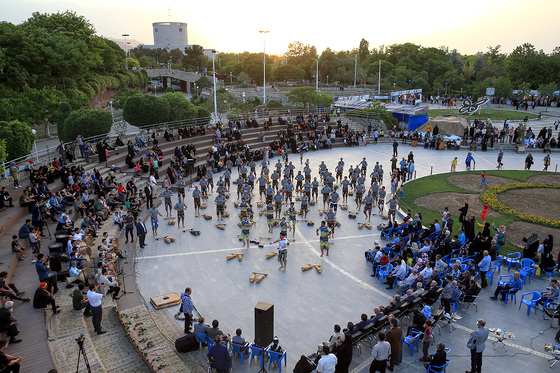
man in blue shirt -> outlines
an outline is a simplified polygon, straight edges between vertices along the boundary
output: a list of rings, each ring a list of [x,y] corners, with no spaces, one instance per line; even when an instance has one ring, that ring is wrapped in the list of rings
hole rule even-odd
[[[522,289],[523,283],[520,277],[520,272],[515,272],[512,279],[507,283],[499,284],[496,289],[493,296],[489,299],[496,300],[501,292],[501,300],[505,302],[505,298],[510,290],[516,292]]]
[[[194,308],[192,300],[190,296],[192,292],[191,288],[187,287],[181,295],[182,312],[184,313],[185,318],[184,331],[186,335],[191,332],[192,317]]]
[[[491,262],[491,258],[488,251],[484,250],[483,254],[483,258],[478,264],[480,270],[481,282],[481,287],[484,288],[487,286],[486,274],[489,270]]]
[[[465,160],[466,170],[469,171],[470,171],[471,166],[471,162],[475,164],[473,165],[476,165],[476,163],[473,157],[472,158],[472,153],[469,152]]]

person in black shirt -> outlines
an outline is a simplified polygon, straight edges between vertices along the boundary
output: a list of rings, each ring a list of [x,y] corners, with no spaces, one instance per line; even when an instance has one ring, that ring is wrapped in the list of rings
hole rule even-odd
[[[0,340],[0,373],[19,373],[20,369],[20,362],[24,359],[20,356],[16,357],[9,355],[5,354],[4,351],[8,344],[8,341],[4,340]]]
[[[7,301],[1,309],[0,307],[0,331],[7,331],[7,334],[10,338],[10,343],[16,343],[21,342],[21,339],[17,339],[15,338],[19,333],[16,322],[15,318],[12,317],[12,313],[13,301]]]
[[[446,364],[446,356],[445,345],[441,342],[440,341],[437,345],[437,352],[428,356],[428,361],[424,363],[424,367],[427,369],[431,366],[433,371],[434,371],[438,372],[442,370],[433,367],[440,367]]]

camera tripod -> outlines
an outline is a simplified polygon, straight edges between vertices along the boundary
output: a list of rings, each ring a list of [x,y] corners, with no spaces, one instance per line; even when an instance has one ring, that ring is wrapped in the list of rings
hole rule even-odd
[[[78,358],[76,372],[77,373],[79,372],[80,360],[81,356],[83,356],[83,359],[85,363],[88,373],[91,373],[91,369],[88,358],[86,352],[84,348],[84,337],[82,334],[80,337],[76,339],[77,344],[78,342],[79,349],[78,354]]]

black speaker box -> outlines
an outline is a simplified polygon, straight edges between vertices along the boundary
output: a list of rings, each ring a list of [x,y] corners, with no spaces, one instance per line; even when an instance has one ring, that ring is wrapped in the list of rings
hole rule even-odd
[[[255,338],[254,342],[259,346],[265,347],[272,343],[274,335],[274,305],[266,302],[259,301],[255,307]]]
[[[192,333],[194,334],[188,334],[182,337],[178,338],[175,342],[176,351],[184,353],[198,350],[199,348],[199,343],[197,340],[196,334]]]

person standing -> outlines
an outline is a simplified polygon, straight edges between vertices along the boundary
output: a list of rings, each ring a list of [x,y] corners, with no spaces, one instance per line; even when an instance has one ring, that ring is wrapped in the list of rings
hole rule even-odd
[[[525,161],[525,170],[530,170],[533,163],[534,163],[532,154],[530,153],[529,153],[526,158]]]
[[[190,287],[187,287],[181,296],[182,311],[185,317],[184,331],[186,335],[187,334],[191,333],[191,328],[193,312],[194,308],[191,296],[192,291]]]
[[[398,326],[398,320],[395,318],[390,319],[391,329],[387,332],[386,339],[390,345],[391,349],[391,355],[390,362],[388,368],[392,373],[396,360],[401,347],[402,328]]]
[[[489,333],[488,329],[484,327],[486,323],[484,319],[479,319],[477,322],[478,329],[472,332],[470,337],[467,343],[467,347],[471,350],[471,371],[467,370],[466,373],[481,373],[482,365],[482,354],[485,348],[485,341],[487,340]]]
[[[163,215],[153,206],[152,207],[149,211],[149,215],[151,220],[152,231],[154,236],[158,234],[158,228],[159,226],[158,215],[161,216]]]
[[[548,171],[548,167],[549,167],[551,163],[551,159],[550,154],[548,154],[543,158],[544,167],[543,171]]]
[[[497,159],[497,164],[498,162],[497,168],[500,169],[503,165],[502,161],[503,157],[503,149],[501,148],[500,147]]]
[[[328,256],[329,248],[329,244],[328,239],[329,235],[332,235],[332,229],[327,226],[325,221],[321,221],[321,226],[317,229],[316,230],[316,234],[321,236],[320,237],[320,241],[321,257],[323,256],[325,249],[326,251],[326,256]]]
[[[452,160],[451,165],[451,172],[455,172],[456,171],[457,161],[457,157],[456,157]]]
[[[386,373],[387,361],[391,353],[391,346],[385,339],[385,332],[379,332],[377,337],[379,342],[373,347],[372,356],[373,360],[370,366],[369,372],[374,373],[378,371],[381,373]]]
[[[125,243],[128,243],[128,237],[130,233],[130,242],[132,243],[134,240],[133,232],[134,224],[135,220],[133,216],[132,211],[128,211],[128,213],[125,219],[125,226],[126,224],[125,231],[125,236],[126,238]]]
[[[186,204],[183,201],[183,199],[179,193],[178,197],[178,201],[174,207],[177,212],[177,228],[179,229],[182,221],[182,228],[185,228],[184,221],[184,215],[185,211],[187,208]]]
[[[486,274],[488,271],[490,267],[491,262],[491,258],[488,251],[484,250],[483,254],[483,258],[478,264],[480,271],[481,283],[481,287],[484,288],[489,285],[487,283]]]
[[[473,156],[472,157],[472,153],[469,152],[465,160],[466,170],[469,171],[470,171],[471,167],[471,162],[474,164],[473,169],[476,165],[476,163]]]
[[[137,235],[139,239],[139,244],[140,248],[142,248],[146,247],[145,240],[145,238],[147,233],[147,229],[141,217],[139,217],[136,226],[137,231]]]
[[[103,290],[103,294],[97,293],[97,289],[99,288],[99,284],[93,284],[93,283],[89,285],[89,290],[87,293],[87,297],[89,301],[92,314],[92,323],[95,331],[99,335],[105,334],[107,332],[102,330],[101,326],[102,316],[103,311],[102,308],[102,299],[106,294],[106,286]]]
[[[153,190],[149,183],[145,185],[144,191],[146,198],[146,206],[149,210],[153,205]]]
[[[287,258],[287,247],[289,242],[286,238],[286,234],[283,232],[280,233],[280,238],[277,240],[271,243],[271,244],[278,243],[278,259],[280,263],[280,267],[279,270],[284,270],[282,271],[286,272]]]

